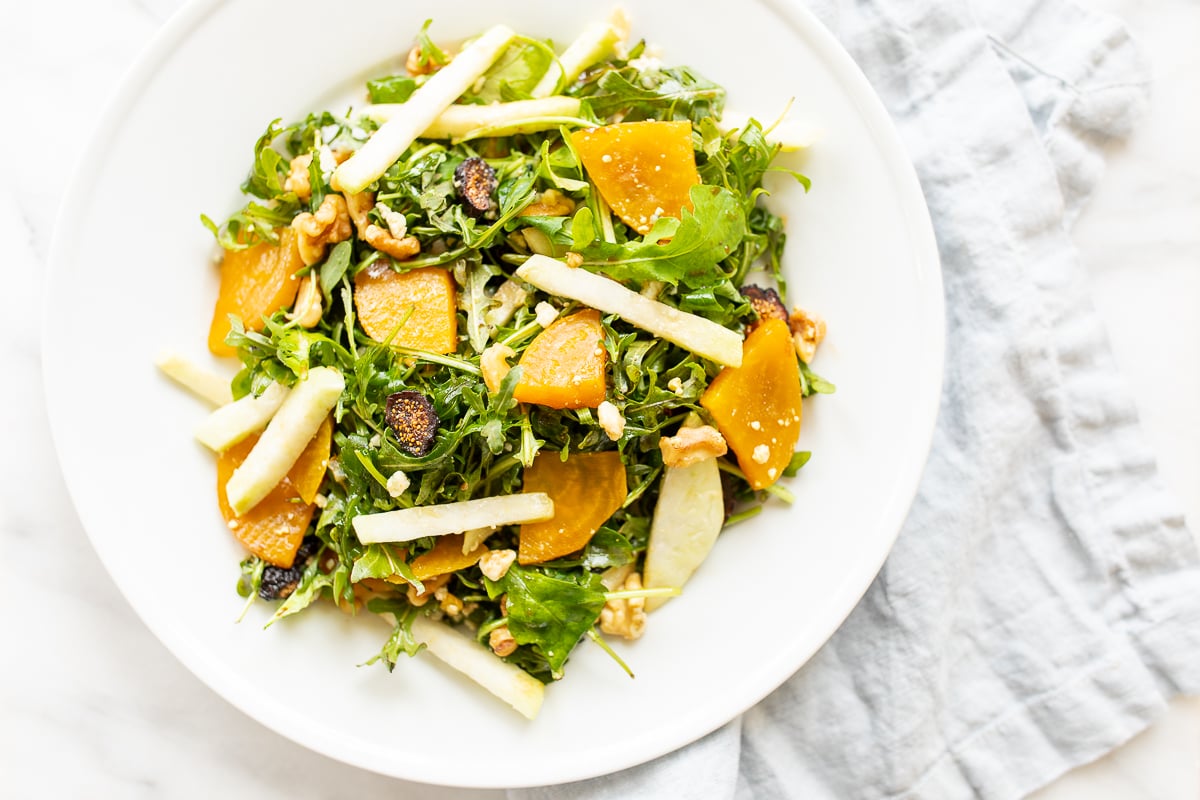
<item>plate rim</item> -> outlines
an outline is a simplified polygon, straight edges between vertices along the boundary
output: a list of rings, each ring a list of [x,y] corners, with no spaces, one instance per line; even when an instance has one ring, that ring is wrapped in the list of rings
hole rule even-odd
[[[760,702],[798,671],[825,645],[862,599],[891,552],[916,495],[932,445],[944,378],[945,344],[945,305],[942,270],[932,222],[914,165],[889,114],[860,67],[819,19],[798,0],[757,0],[788,24],[825,63],[829,64],[865,122],[895,184],[915,263],[920,271],[920,296],[931,312],[924,320],[935,378],[922,387],[921,417],[913,421],[922,431],[923,450],[881,506],[889,535],[873,558],[856,561],[836,597],[846,611],[834,615],[808,640],[821,642],[814,647],[793,648],[768,678],[741,696],[737,711],[708,713],[689,731],[661,737],[656,746],[574,770],[551,769],[501,784],[466,775],[427,774],[408,765],[381,764],[303,726],[295,726],[248,697],[234,676],[201,658],[190,639],[134,601],[118,579],[108,554],[84,521],[75,487],[82,476],[69,469],[59,420],[64,406],[55,378],[67,356],[50,334],[52,290],[68,270],[63,264],[70,237],[67,221],[78,215],[82,203],[93,194],[95,179],[86,167],[99,156],[118,131],[120,121],[179,43],[218,8],[239,0],[191,0],[164,23],[122,76],[74,165],[55,219],[46,265],[41,325],[42,386],[54,450],[70,501],[91,546],[117,588],[139,619],[171,654],[214,693],[263,726],[307,748],[356,767],[401,779],[451,787],[500,789],[556,784],[599,776],[642,764],[700,739]]]

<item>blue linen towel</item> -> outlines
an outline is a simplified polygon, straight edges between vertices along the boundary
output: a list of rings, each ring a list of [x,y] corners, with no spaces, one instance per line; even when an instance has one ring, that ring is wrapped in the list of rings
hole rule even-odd
[[[1147,96],[1148,72],[1125,29],[1112,19],[1059,0],[819,0],[813,9],[854,56],[893,116],[919,173],[939,241],[947,298],[948,348],[940,418],[920,491],[894,550],[878,578],[843,627],[800,672],[743,717],[676,753],[619,774],[563,786],[509,792],[511,798],[1018,798],[1071,768],[1097,758],[1147,725],[1174,693],[1200,691],[1200,573],[1193,539],[1161,486],[1094,312],[1068,230],[1103,172],[1102,145],[1128,132]]]

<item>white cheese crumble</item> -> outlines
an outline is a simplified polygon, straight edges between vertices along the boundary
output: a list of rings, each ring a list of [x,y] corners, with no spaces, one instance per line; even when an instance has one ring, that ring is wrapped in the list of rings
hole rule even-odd
[[[769,460],[770,455],[770,451],[767,445],[761,444],[755,447],[752,455],[752,459],[755,463],[764,464]]]
[[[548,327],[557,319],[559,313],[557,309],[547,302],[541,301],[535,307],[535,319],[543,328]]]
[[[388,230],[392,237],[398,239],[404,238],[407,234],[407,223],[405,215],[399,212],[394,211],[384,204],[377,204],[376,208],[385,222]]]
[[[390,496],[396,498],[401,496],[410,486],[411,482],[407,475],[402,471],[396,471],[387,479],[386,488]]]
[[[622,436],[626,422],[625,418],[614,404],[606,400],[597,407],[597,416],[599,425],[603,429],[610,440],[616,441]]]

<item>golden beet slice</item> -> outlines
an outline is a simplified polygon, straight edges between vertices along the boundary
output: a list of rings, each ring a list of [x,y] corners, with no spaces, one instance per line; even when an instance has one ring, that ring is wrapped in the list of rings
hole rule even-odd
[[[774,483],[789,464],[800,433],[802,413],[799,368],[788,323],[772,318],[761,322],[749,335],[743,345],[743,362],[739,368],[725,367],[712,382],[700,399],[700,404],[711,413],[720,431],[736,455],[740,467],[754,489],[761,489]]]
[[[538,563],[569,554],[586,546],[591,537],[621,506],[627,495],[626,473],[618,452],[608,451],[597,453],[572,453],[564,463],[557,452],[540,453],[523,473],[523,492],[546,492],[554,502],[555,516],[549,521],[521,525],[519,537],[518,562],[524,564]]]
[[[332,424],[327,418],[282,481],[260,502],[240,517],[235,515],[227,500],[225,486],[235,470],[244,460],[260,437],[252,435],[222,453],[217,460],[217,493],[220,510],[231,532],[251,553],[276,566],[286,568],[291,566],[314,512],[313,502],[323,479],[330,455]]]
[[[571,141],[590,177],[609,206],[624,222],[642,234],[647,233],[658,219],[665,216],[679,218],[683,209],[691,210],[690,188],[700,182],[692,145],[692,127],[689,121],[645,121],[617,124],[581,130],[571,133]]]
[[[449,271],[439,267],[428,267],[399,273],[378,262],[356,274],[354,300],[359,320],[365,332],[375,341],[384,341],[403,323],[392,340],[395,345],[442,354],[455,352],[457,348],[457,301],[455,284]]]
[[[597,407],[605,400],[607,353],[603,345],[603,331],[598,310],[588,309],[554,321],[532,341],[520,359],[521,374],[514,391],[516,400],[557,408]]]
[[[488,550],[487,545],[481,544],[467,554],[462,553],[464,534],[451,534],[440,537],[432,550],[414,559],[410,566],[415,577],[421,581],[440,575],[452,573],[474,565]]]
[[[262,242],[243,250],[225,251],[220,267],[220,286],[208,338],[208,346],[213,355],[230,356],[237,354],[235,349],[225,344],[224,340],[230,329],[228,314],[234,314],[242,320],[247,330],[261,331],[264,327],[263,316],[268,317],[279,309],[290,307],[294,301],[300,282],[294,274],[304,266],[297,247],[295,234],[290,227],[277,230],[279,237],[279,245]]]

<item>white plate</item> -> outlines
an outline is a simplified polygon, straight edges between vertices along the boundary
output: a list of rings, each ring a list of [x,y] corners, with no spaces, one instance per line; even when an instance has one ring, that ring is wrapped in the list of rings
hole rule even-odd
[[[943,312],[940,271],[928,216],[913,170],[881,105],[847,54],[809,14],[793,4],[685,0],[626,2],[637,34],[661,44],[667,63],[687,63],[729,88],[730,106],[769,117],[793,94],[796,114],[820,124],[826,135],[799,164],[814,182],[809,196],[783,182],[770,204],[788,215],[790,298],[825,315],[830,329],[815,366],[839,385],[838,394],[807,401],[801,445],[815,456],[791,487],[799,499],[728,531],[684,595],[653,615],[643,639],[620,650],[638,675],[632,682],[599,649],[584,641],[568,665],[566,679],[550,687],[541,717],[531,723],[427,656],[401,662],[394,673],[355,666],[376,652],[387,632],[380,622],[319,610],[263,631],[264,603],[241,625],[232,624],[242,602],[233,591],[242,551],[225,532],[215,504],[213,459],[189,435],[205,408],[158,376],[151,361],[164,345],[202,354],[216,286],[211,237],[197,222],[200,211],[220,218],[240,204],[236,189],[249,167],[252,143],[271,118],[293,119],[397,66],[425,15],[434,14],[437,37],[459,39],[500,21],[526,33],[568,41],[590,20],[574,3],[458,1],[432,12],[406,3],[356,0],[333,7],[320,0],[277,3],[195,2],[169,22],[129,76],[99,125],[64,203],[53,246],[44,351],[47,397],[59,456],[75,505],[100,557],[137,612],[171,651],[214,690],[272,729],[332,757],[401,778],[461,786],[519,786],[568,781],[617,770],[668,752],[714,729],[758,701],[800,667],[841,624],[880,568],[914,495],[933,430],[941,383]]]

